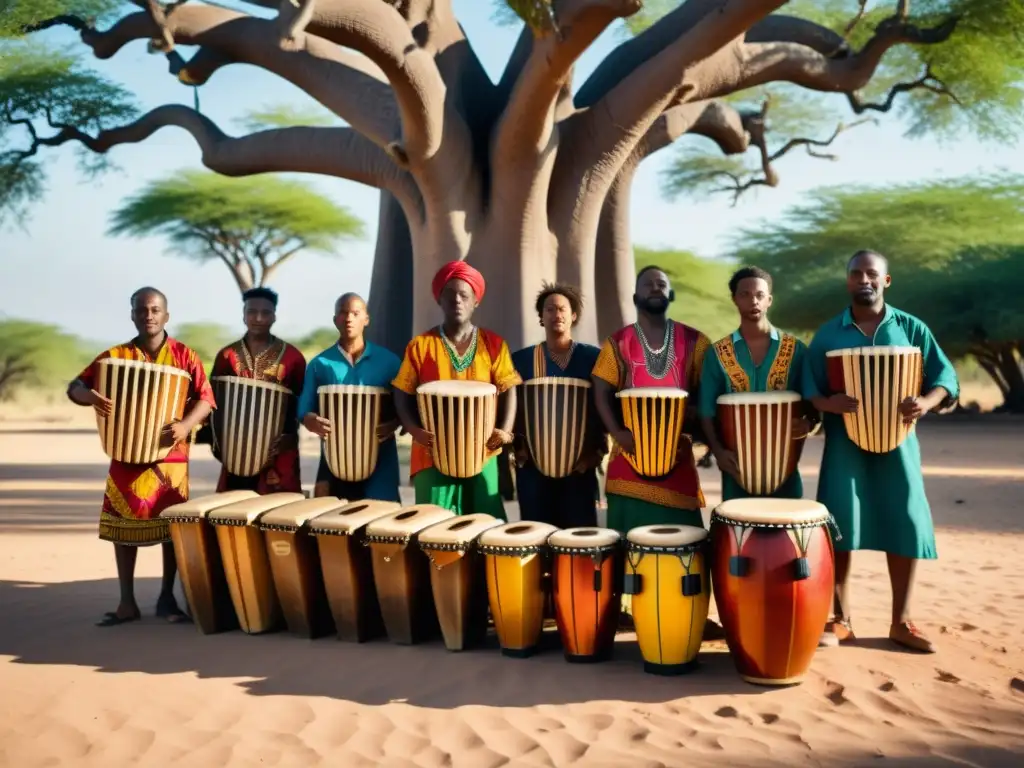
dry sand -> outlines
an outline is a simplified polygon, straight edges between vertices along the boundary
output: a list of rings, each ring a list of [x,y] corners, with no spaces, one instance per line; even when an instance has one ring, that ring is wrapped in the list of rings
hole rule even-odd
[[[0,424],[0,766],[357,766],[606,766],[933,765],[1016,766],[1024,764],[1024,566],[1024,439],[1024,422],[993,417],[928,420],[920,429],[941,560],[922,564],[916,601],[919,624],[939,643],[939,654],[923,656],[898,651],[886,641],[890,595],[882,555],[864,552],[855,558],[855,616],[860,640],[855,646],[821,650],[804,685],[784,690],[758,689],[740,681],[722,644],[704,644],[701,669],[688,677],[663,679],[644,674],[633,635],[619,635],[616,660],[596,666],[567,665],[556,650],[525,660],[503,658],[494,648],[452,655],[439,643],[413,647],[300,640],[282,634],[252,637],[237,632],[203,637],[192,626],[170,626],[149,616],[137,624],[100,630],[92,623],[116,604],[117,587],[110,545],[96,539],[96,519],[106,464],[87,417],[70,422],[57,415],[49,425],[9,420]],[[137,589],[145,614],[151,614],[158,586],[159,553],[151,548],[140,554]],[[194,462],[193,494],[210,493],[218,468],[201,447]],[[803,461],[808,492],[813,493],[821,441],[812,440]],[[720,482],[713,471],[701,471],[709,505],[716,503]],[[304,470],[311,480],[317,446],[307,442]]]

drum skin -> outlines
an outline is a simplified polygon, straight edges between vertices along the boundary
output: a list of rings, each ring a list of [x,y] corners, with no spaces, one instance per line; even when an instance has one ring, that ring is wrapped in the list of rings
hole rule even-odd
[[[782,528],[743,528],[743,546],[736,546],[741,524],[713,517],[710,529],[713,591],[727,643],[739,673],[747,682],[764,685],[787,685],[801,682],[811,663],[832,607],[834,583],[833,547],[826,524],[803,529],[809,575],[801,579],[795,578],[796,562],[801,554],[793,538],[795,531]],[[741,571],[745,568],[745,575],[735,575],[734,571]],[[743,561],[732,561],[740,555]]]
[[[552,579],[556,619],[566,659],[571,662],[597,662],[611,658],[621,607],[621,588],[623,572],[623,560],[621,547],[616,545],[614,549],[591,550],[581,548],[575,551],[569,551],[553,543]],[[555,534],[564,536],[579,531],[598,531],[602,529],[568,529]]]
[[[711,587],[707,558],[707,539],[691,545],[661,548],[658,552],[629,542],[625,568],[625,591],[632,594],[631,607],[633,621],[646,672],[661,675],[685,674],[696,667],[708,615]],[[649,526],[654,532],[670,526]],[[697,594],[685,594],[693,589]]]

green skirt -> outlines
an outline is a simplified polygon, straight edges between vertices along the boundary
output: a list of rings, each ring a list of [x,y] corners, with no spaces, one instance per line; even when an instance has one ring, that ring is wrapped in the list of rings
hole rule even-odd
[[[633,528],[651,525],[680,525],[705,527],[700,509],[687,510],[659,505],[654,503],[615,494],[607,494],[607,504],[608,508],[607,527],[618,531],[624,535]]]
[[[450,510],[459,515],[485,513],[502,520],[507,520],[502,497],[500,493],[497,456],[485,464],[481,473],[473,477],[461,479],[446,476],[433,467],[419,471],[413,478],[416,504],[433,504]]]

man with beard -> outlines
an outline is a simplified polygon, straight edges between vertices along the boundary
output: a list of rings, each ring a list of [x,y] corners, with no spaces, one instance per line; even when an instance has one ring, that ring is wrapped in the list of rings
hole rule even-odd
[[[808,349],[803,393],[824,416],[825,441],[817,497],[834,516],[843,538],[835,544],[835,616],[828,628],[841,643],[854,639],[849,594],[850,557],[855,549],[886,552],[892,592],[892,610],[889,637],[896,644],[919,652],[934,653],[934,645],[910,620],[910,602],[917,560],[937,558],[933,525],[922,474],[919,441],[912,431],[897,449],[884,454],[862,451],[847,435],[842,414],[858,412],[859,401],[829,386],[826,352],[865,346],[910,346],[920,348],[923,362],[922,396],[907,398],[897,406],[905,423],[912,423],[928,412],[954,404],[959,394],[959,382],[953,367],[924,322],[885,303],[884,292],[891,284],[886,257],[870,251],[859,251],[847,264],[847,287],[852,304],[818,330]]]
[[[596,504],[599,493],[596,469],[607,450],[607,437],[594,407],[592,389],[587,391],[588,415],[583,449],[574,471],[566,477],[554,478],[543,475],[532,460],[525,436],[525,425],[520,424],[516,437],[516,477],[521,519],[545,522],[564,528],[596,525]],[[567,284],[543,285],[536,301],[536,310],[545,333],[545,342],[515,352],[511,358],[523,382],[544,377],[574,378],[588,381],[600,350],[594,346],[577,342],[572,337],[572,328],[576,325],[583,310],[583,300],[578,289]],[[517,412],[521,418],[524,411],[521,406]]]
[[[223,467],[216,491],[252,490],[261,495],[280,492],[301,492],[300,463],[298,440],[297,399],[302,391],[306,368],[305,358],[297,348],[272,335],[271,331],[276,319],[278,294],[269,288],[257,287],[243,293],[243,318],[247,331],[243,338],[219,351],[212,366],[211,377],[230,376],[271,382],[288,388],[293,394],[286,417],[284,432],[273,441],[270,448],[270,463],[258,474],[249,478],[233,475]],[[214,446],[220,459],[221,446]]]
[[[387,388],[400,367],[400,359],[389,350],[366,341],[363,334],[370,321],[364,300],[356,293],[346,293],[336,300],[334,310],[334,324],[340,334],[338,342],[318,355],[309,363],[298,407],[299,418],[306,429],[325,440],[330,435],[334,425],[318,413],[318,388],[328,385],[361,385]],[[352,501],[367,499],[400,502],[399,486],[400,482],[398,452],[394,433],[398,427],[397,420],[388,419],[377,427],[377,438],[380,442],[376,467],[368,478],[360,482],[343,481],[331,474],[322,450],[314,491],[315,497],[334,496]]]
[[[188,500],[190,435],[206,418],[214,407],[214,397],[198,355],[190,348],[169,336],[165,331],[169,316],[166,297],[154,287],[138,289],[131,297],[131,318],[138,334],[133,339],[103,352],[68,386],[67,395],[76,405],[93,407],[100,415],[109,416],[115,404],[97,391],[100,361],[105,359],[130,360],[178,368],[190,375],[184,418],[163,429],[163,444],[172,448],[160,462],[140,465],[111,461],[100,516],[99,537],[114,544],[121,599],[116,610],[105,614],[97,626],[106,627],[138,620],[142,617],[134,593],[134,576],[138,547],[162,544],[163,574],[155,615],[170,622],[186,621],[187,617],[178,606],[173,591],[177,565],[167,522],[159,516],[168,507]]]
[[[720,439],[717,421],[717,399],[724,394],[738,392],[800,391],[806,345],[791,335],[779,332],[769,321],[767,313],[773,302],[771,274],[757,267],[742,267],[729,280],[729,289],[740,316],[740,325],[737,330],[712,345],[713,354],[706,355],[701,376],[698,409],[705,437],[722,473],[722,501],[750,496],[738,483],[739,470],[735,454],[724,447]],[[781,498],[800,499],[803,495],[802,479],[798,468],[771,496]],[[801,413],[794,420],[792,429],[795,438],[802,439],[808,435],[812,426],[811,420]]]
[[[620,420],[615,394],[623,389],[648,387],[685,389],[691,400],[697,400],[704,355],[709,345],[707,336],[693,328],[667,318],[666,313],[675,296],[666,272],[651,265],[641,270],[637,277],[634,302],[638,310],[637,322],[618,331],[605,341],[592,373],[596,406],[605,427],[615,442],[607,472],[606,491],[609,527],[624,533],[635,527],[659,524],[703,526],[701,509],[705,504],[693,456],[692,443],[693,407],[687,407],[678,463],[668,476],[658,479],[643,477],[632,468],[623,453],[635,451],[633,436]]]
[[[431,291],[443,314],[443,323],[411,339],[408,345],[401,368],[393,381],[396,408],[403,427],[413,438],[410,470],[417,504],[431,503],[451,510],[458,514],[484,513],[506,520],[500,488],[496,453],[512,442],[516,407],[516,387],[521,380],[513,365],[507,343],[498,334],[472,325],[473,312],[485,295],[486,284],[480,272],[463,261],[452,261],[442,266],[433,278]],[[496,426],[486,443],[487,450],[495,454],[485,463],[481,474],[468,478],[456,478],[444,475],[433,465],[430,448],[434,436],[421,427],[416,401],[416,388],[422,384],[440,380],[488,382],[497,388],[498,397]]]

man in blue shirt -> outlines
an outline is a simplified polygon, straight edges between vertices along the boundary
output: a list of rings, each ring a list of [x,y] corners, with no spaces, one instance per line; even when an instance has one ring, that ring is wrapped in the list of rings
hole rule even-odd
[[[298,415],[306,429],[324,439],[330,434],[332,423],[318,414],[318,388],[327,385],[359,385],[391,388],[391,382],[399,370],[402,361],[390,350],[364,341],[364,331],[370,320],[364,300],[355,293],[346,293],[336,301],[334,323],[339,332],[339,342],[319,354],[308,364],[302,392],[298,405]],[[314,494],[319,497],[331,495],[350,500],[372,499],[399,502],[399,463],[395,434],[399,422],[392,418],[378,427],[377,436],[381,442],[376,466],[370,477],[360,482],[346,482],[331,474],[322,450]]]

